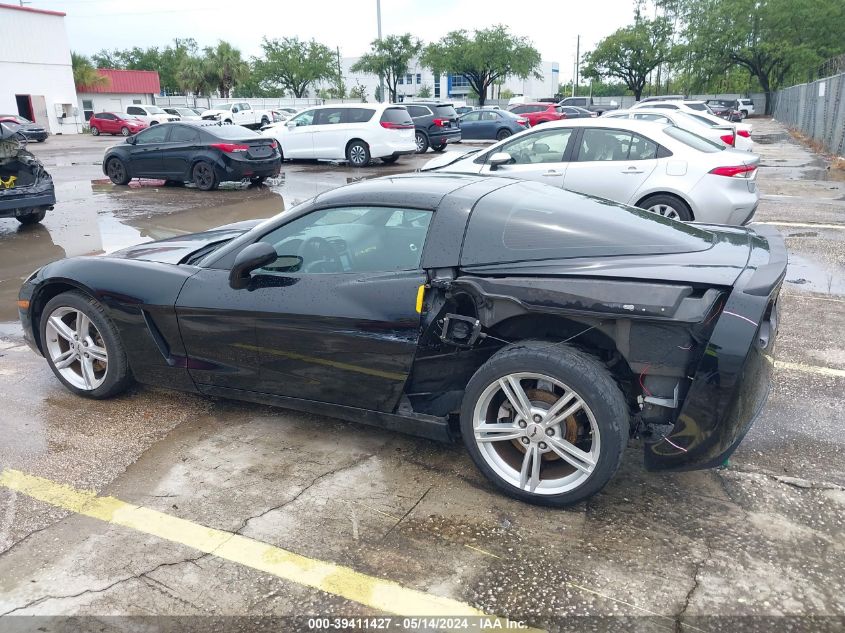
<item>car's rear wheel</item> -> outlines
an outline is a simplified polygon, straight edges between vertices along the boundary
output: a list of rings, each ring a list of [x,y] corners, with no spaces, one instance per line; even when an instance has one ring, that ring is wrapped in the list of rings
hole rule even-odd
[[[121,128],[121,132],[122,136],[126,137],[130,136],[131,132],[128,127],[124,126]]]
[[[131,383],[132,379],[125,351],[117,330],[99,303],[88,295],[75,291],[60,294],[49,301],[42,312],[40,329],[43,351],[53,372],[67,388],[78,395],[98,399],[110,397],[124,391]]]
[[[382,156],[381,161],[386,164],[392,164],[396,162],[398,160],[399,156],[386,156],[388,157],[383,157]]]
[[[687,222],[692,220],[693,218],[690,208],[684,201],[674,196],[666,194],[658,194],[644,199],[638,206],[650,212],[670,219]]]
[[[630,430],[628,409],[623,395],[605,367],[594,358],[565,345],[532,341],[507,346],[480,367],[467,385],[461,410],[460,423],[464,442],[475,464],[496,486],[509,495],[527,502],[555,506],[568,506],[593,495],[605,486],[618,469]]]
[[[510,130],[504,129],[500,129],[496,135],[496,139],[500,141],[505,139],[511,136],[512,132]]]
[[[193,167],[192,174],[193,181],[199,190],[206,191],[215,189],[219,183],[213,166],[205,161],[200,161]]]
[[[266,176],[261,176],[259,177],[254,177],[250,179],[250,184],[256,186],[260,186],[264,184],[267,178]]]
[[[429,142],[428,138],[424,133],[417,131],[415,135],[416,153],[424,153],[428,150],[429,146]]]
[[[346,153],[347,161],[354,167],[359,168],[364,167],[369,164],[371,158],[369,149],[366,143],[362,141],[353,141],[347,146]]]
[[[149,123],[150,126],[157,125],[159,121],[153,120]]]
[[[16,216],[16,219],[23,225],[32,225],[40,222],[45,218],[47,209],[45,208],[34,208],[25,214]]]
[[[92,136],[98,136],[100,135],[100,131],[97,127],[91,126],[91,132]]]
[[[109,159],[106,165],[106,172],[112,182],[117,185],[127,185],[131,179],[125,165],[121,159],[115,157],[110,159]]]
[[[448,144],[444,142],[444,143],[432,148],[434,152],[440,152],[444,151],[447,145]]]

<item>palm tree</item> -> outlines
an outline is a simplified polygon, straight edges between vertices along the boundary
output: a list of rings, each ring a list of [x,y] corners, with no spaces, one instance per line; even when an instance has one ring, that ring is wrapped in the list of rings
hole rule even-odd
[[[99,74],[94,66],[86,56],[72,51],[72,70],[74,82],[77,88],[80,89],[87,87],[100,87],[108,85],[109,81],[108,77]]]
[[[209,94],[214,87],[216,82],[216,78],[212,76],[208,61],[194,56],[188,56],[181,62],[177,72],[177,80],[180,88],[186,92],[199,96]]]
[[[249,73],[249,66],[243,59],[240,51],[227,42],[220,40],[216,47],[206,47],[205,51],[210,70],[216,81],[219,94],[223,98],[229,98],[232,88],[247,77]]]

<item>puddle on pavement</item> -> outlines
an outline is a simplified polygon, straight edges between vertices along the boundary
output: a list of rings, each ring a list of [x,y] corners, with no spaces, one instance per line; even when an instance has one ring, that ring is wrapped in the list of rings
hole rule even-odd
[[[828,294],[845,295],[845,279],[841,273],[827,269],[818,263],[790,251],[788,264],[784,287],[809,292]]]
[[[764,134],[754,133],[753,136],[753,142],[766,145],[770,145],[787,142],[791,139],[790,135],[785,132],[781,132],[777,133]]]

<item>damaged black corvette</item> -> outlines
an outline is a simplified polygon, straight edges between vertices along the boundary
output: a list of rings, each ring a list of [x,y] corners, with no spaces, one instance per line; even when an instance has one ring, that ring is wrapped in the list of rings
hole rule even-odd
[[[52,209],[56,201],[53,180],[36,156],[26,150],[26,137],[14,126],[0,122],[0,217],[14,217],[23,225],[35,224],[43,220],[48,210]]]
[[[132,381],[310,411],[442,440],[461,437],[478,468],[505,493],[526,501],[563,507],[597,493],[615,474],[630,435],[646,431],[645,464],[652,471],[706,468],[721,464],[742,439],[767,397],[778,313],[777,301],[786,266],[786,251],[780,235],[741,228],[678,223],[640,210],[532,182],[458,175],[410,175],[364,181],[326,192],[276,217],[140,245],[104,256],[68,258],[42,267],[25,282],[19,296],[20,316],[29,342],[70,390],[86,397],[105,398],[121,391]]]

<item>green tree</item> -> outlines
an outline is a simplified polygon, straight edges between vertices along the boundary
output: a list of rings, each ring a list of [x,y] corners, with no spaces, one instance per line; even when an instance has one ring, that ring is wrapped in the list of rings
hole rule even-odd
[[[634,23],[619,29],[599,42],[594,50],[585,54],[582,75],[586,78],[600,79],[611,78],[621,80],[634,95],[639,100],[651,72],[660,65],[673,59],[673,49],[671,45],[672,25],[666,18],[661,17],[651,20],[642,18],[637,10]]]
[[[183,60],[177,72],[177,81],[180,88],[186,93],[190,93],[197,96],[208,95],[213,91],[216,86],[216,78],[213,71],[209,66],[207,60],[198,56],[190,56]]]
[[[264,82],[290,92],[296,97],[303,97],[311,84],[321,80],[334,80],[337,72],[335,54],[326,46],[314,40],[304,41],[296,37],[288,37],[280,39],[269,39],[265,37],[262,44],[264,56],[256,62],[256,71]]]
[[[687,71],[698,84],[712,83],[726,77],[736,68],[742,68],[754,78],[767,97],[766,112],[771,113],[773,92],[788,82],[802,82],[813,78],[821,61],[845,51],[845,4],[840,0],[681,0],[664,0],[660,3],[668,6],[680,16],[687,53]]]
[[[367,102],[367,94],[366,87],[356,81],[356,86],[350,89],[349,94],[350,98],[359,99],[363,103]]]
[[[193,38],[177,39],[172,44],[160,49],[156,47],[150,47],[145,49],[138,47],[127,49],[109,51],[105,49],[96,54],[92,58],[97,67],[134,70],[146,70],[158,72],[162,90],[166,93],[172,94],[180,90],[179,70],[185,60],[192,55],[196,55],[198,51],[197,43]]]
[[[249,66],[242,58],[241,52],[229,43],[221,40],[215,47],[205,47],[204,53],[207,64],[206,68],[210,71],[216,83],[218,93],[223,99],[228,99],[234,86],[248,77],[249,71]]]
[[[419,89],[416,94],[417,97],[422,98],[430,98],[432,95],[432,91],[431,87],[427,84],[423,84]]]
[[[100,75],[95,67],[87,57],[73,51],[71,55],[72,61],[72,71],[75,84],[77,88],[92,87],[101,87],[107,85],[109,81],[107,77]]]
[[[410,61],[419,54],[423,45],[409,33],[402,35],[390,35],[384,38],[372,41],[370,51],[359,58],[357,62],[350,68],[351,72],[361,72],[378,76],[384,78],[388,89],[390,101],[394,102],[397,100],[396,89],[398,79],[407,73]]]
[[[540,55],[528,39],[511,35],[506,26],[498,25],[494,27],[475,31],[472,37],[464,30],[450,32],[441,40],[426,47],[421,59],[423,65],[431,69],[436,73],[451,73],[463,76],[478,96],[480,106],[485,104],[489,86],[512,75],[523,79],[529,76],[542,77],[537,71],[541,61]]]

